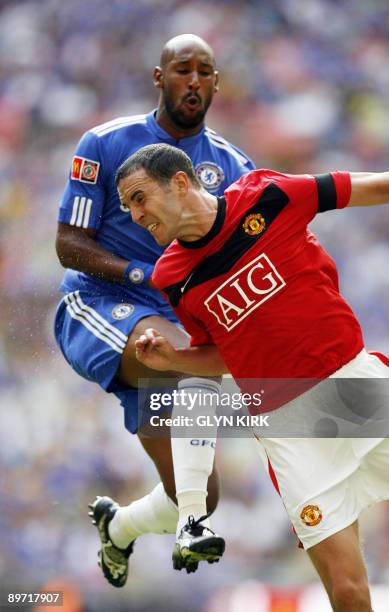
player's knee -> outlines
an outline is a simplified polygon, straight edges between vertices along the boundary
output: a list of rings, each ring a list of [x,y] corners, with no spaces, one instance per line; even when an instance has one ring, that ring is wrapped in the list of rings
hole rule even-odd
[[[344,576],[335,581],[332,590],[332,599],[334,606],[335,612],[354,612],[358,609],[358,612],[371,612],[371,605],[369,589],[367,582],[364,580],[356,581]]]

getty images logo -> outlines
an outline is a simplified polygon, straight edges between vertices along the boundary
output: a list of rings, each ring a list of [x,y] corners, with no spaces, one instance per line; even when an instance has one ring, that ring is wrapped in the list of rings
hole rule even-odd
[[[262,253],[229,278],[210,295],[205,302],[206,307],[229,332],[254,310],[285,286],[285,282],[267,256]]]

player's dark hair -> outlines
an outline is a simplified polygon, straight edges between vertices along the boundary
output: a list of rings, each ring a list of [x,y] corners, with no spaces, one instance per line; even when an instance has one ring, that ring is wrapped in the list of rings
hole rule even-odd
[[[195,188],[200,189],[201,184],[197,176],[192,162],[186,153],[179,149],[170,145],[162,143],[145,146],[141,148],[122,163],[116,172],[115,179],[116,186],[118,186],[119,182],[131,174],[140,169],[144,169],[147,174],[153,179],[162,184],[168,184],[173,176],[179,171],[185,172]]]

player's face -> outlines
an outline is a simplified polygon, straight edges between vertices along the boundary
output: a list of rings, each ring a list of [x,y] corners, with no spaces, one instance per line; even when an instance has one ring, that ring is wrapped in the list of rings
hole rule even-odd
[[[133,221],[149,231],[159,245],[164,245],[169,243],[176,237],[181,217],[181,206],[178,200],[176,192],[169,185],[165,186],[150,178],[144,170],[141,168],[119,182],[118,188],[119,196],[122,204],[130,210]]]
[[[203,123],[205,115],[211,103],[214,94],[217,90],[218,74],[214,67],[214,60],[204,48],[190,46],[177,50],[163,70],[161,76],[162,80],[161,87],[165,110],[171,122],[181,129],[194,129]]]

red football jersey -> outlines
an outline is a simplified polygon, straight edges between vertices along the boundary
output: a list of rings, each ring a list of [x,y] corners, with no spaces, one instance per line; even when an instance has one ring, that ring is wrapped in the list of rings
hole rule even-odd
[[[209,233],[195,242],[173,241],[158,261],[153,276],[153,281],[168,297],[179,318],[192,337],[192,345],[215,344],[234,378],[325,378],[351,360],[363,347],[361,328],[351,308],[339,292],[337,270],[334,262],[307,226],[317,212],[348,206],[351,192],[350,175],[342,172],[320,175],[290,175],[264,169],[251,171],[227,189],[224,198],[219,198],[217,216]]]

